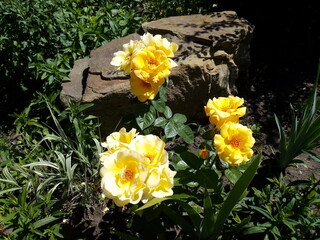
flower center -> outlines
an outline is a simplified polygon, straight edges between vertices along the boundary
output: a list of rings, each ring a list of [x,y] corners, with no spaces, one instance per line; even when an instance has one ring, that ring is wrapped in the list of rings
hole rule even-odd
[[[150,163],[152,163],[152,162],[154,158],[155,157],[149,154],[148,154],[144,156],[149,159]]]
[[[231,144],[232,148],[239,148],[241,144],[241,141],[239,140],[240,139],[234,138],[230,141],[230,146]]]
[[[148,65],[156,65],[157,63],[155,59],[149,59],[148,61]]]
[[[128,60],[132,57],[132,53],[128,53],[126,57],[126,60]]]
[[[126,169],[121,175],[122,180],[125,181],[132,181],[132,180],[134,176],[134,172],[132,170],[128,169]]]
[[[146,82],[142,80],[142,87],[145,88],[150,89],[151,88],[151,84]]]
[[[224,108],[223,106],[221,110],[224,112],[226,112],[232,108],[229,106],[224,106]]]

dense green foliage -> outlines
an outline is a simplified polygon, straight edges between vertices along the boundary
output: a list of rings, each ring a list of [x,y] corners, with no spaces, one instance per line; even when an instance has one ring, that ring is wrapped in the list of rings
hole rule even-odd
[[[140,18],[136,16],[134,9],[120,4],[107,1],[84,1],[54,0],[50,1],[40,0],[30,1],[0,1],[0,56],[1,60],[0,71],[1,82],[0,94],[3,95],[0,112],[10,113],[19,105],[25,106],[25,102],[15,97],[19,95],[26,99],[30,99],[35,90],[39,90],[49,93],[59,90],[62,79],[67,79],[68,74],[75,60],[88,55],[91,50],[115,38],[121,37],[133,32],[140,26]]]

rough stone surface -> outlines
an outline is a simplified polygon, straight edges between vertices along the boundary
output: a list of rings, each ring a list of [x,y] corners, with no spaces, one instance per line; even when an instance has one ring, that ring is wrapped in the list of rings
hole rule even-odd
[[[116,128],[119,122],[126,114],[135,112],[139,104],[131,102],[135,98],[130,92],[129,77],[120,72],[115,71],[115,67],[110,64],[114,52],[122,49],[122,45],[132,40],[138,40],[143,33],[148,32],[154,34],[160,34],[179,45],[179,49],[176,53],[174,59],[179,66],[173,68],[167,90],[168,104],[174,112],[185,113],[189,119],[194,121],[205,118],[203,107],[209,98],[229,95],[238,93],[234,82],[239,81],[244,82],[247,76],[250,62],[250,42],[253,30],[253,26],[244,19],[238,17],[236,13],[231,11],[213,13],[209,15],[197,15],[170,17],[151,22],[144,23],[138,33],[132,34],[122,38],[114,40],[92,51],[89,58],[76,61],[70,75],[71,81],[63,83],[60,98],[65,106],[68,99],[94,104],[87,113],[98,116],[102,125],[103,135],[108,134]]]

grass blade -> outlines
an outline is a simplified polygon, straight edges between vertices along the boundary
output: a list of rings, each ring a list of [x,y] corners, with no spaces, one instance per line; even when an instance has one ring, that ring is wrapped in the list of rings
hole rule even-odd
[[[232,210],[239,200],[241,196],[244,192],[250,183],[256,173],[261,161],[261,152],[260,154],[254,157],[250,165],[233,187],[228,196],[224,202],[219,212],[214,225],[213,235],[209,239],[215,240],[217,239],[223,227],[224,222],[225,222]]]

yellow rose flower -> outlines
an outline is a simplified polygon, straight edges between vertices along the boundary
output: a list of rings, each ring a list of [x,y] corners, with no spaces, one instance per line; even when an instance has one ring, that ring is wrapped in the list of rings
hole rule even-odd
[[[153,198],[161,198],[173,195],[173,191],[172,189],[174,185],[174,177],[176,173],[176,172],[170,169],[168,163],[157,168],[154,168],[149,171],[149,174],[146,183],[146,188],[142,197],[142,202],[145,203]]]
[[[166,150],[165,149],[165,143],[157,136],[153,135],[149,134],[151,135],[140,135],[135,138],[132,142],[131,145],[131,149],[135,150],[145,157],[148,164],[148,168],[151,169],[155,167],[160,167],[158,166],[168,164],[168,154]]]
[[[146,46],[153,46],[157,48],[155,49],[161,50],[170,58],[174,57],[174,51],[175,53],[178,49],[178,45],[175,43],[170,43],[166,38],[162,38],[162,36],[161,35],[157,35],[153,36],[153,35],[149,33],[145,33],[141,38],[141,42]]]
[[[136,41],[130,40],[131,41],[127,44],[124,44],[123,47],[123,51],[119,51],[115,53],[113,59],[112,59],[110,64],[119,68],[117,68],[118,71],[122,71],[123,70],[125,74],[129,74],[131,70],[131,63],[132,57],[136,48],[138,42]]]
[[[162,50],[157,50],[154,46],[150,46],[141,49],[135,53],[132,59],[131,67],[133,72],[137,77],[146,82],[152,84],[156,84],[160,85],[164,83],[165,77],[169,76],[172,66],[171,62],[167,56]]]
[[[246,112],[246,108],[244,107],[238,108],[244,103],[244,99],[238,97],[231,96],[227,97],[221,97],[217,98],[209,99],[206,106],[204,107],[206,115],[209,116],[209,121],[213,124],[215,124],[217,128],[221,128],[222,125],[226,122],[231,122],[238,123],[240,117],[244,116]]]
[[[139,78],[133,73],[131,73],[130,83],[131,89],[132,94],[133,94],[137,97],[140,102],[143,102],[149,99],[151,100],[154,99],[157,94],[159,90],[159,87],[162,83],[163,85],[164,80],[156,84],[152,83],[145,82],[145,81]]]
[[[114,132],[109,135],[106,139],[106,142],[103,142],[101,145],[106,148],[108,149],[107,154],[113,153],[121,148],[128,148],[129,145],[134,138],[138,135],[135,128],[132,128],[128,133],[125,128],[121,128],[119,132]]]
[[[109,198],[114,200],[115,204],[118,206],[123,206],[129,203],[136,204],[140,201],[143,195],[144,190],[146,187],[145,183],[148,175],[148,166],[145,160],[145,157],[135,151],[127,149],[122,149],[117,152],[113,154],[109,155],[109,159],[104,162],[104,166],[100,169],[100,174],[102,178],[101,185],[104,195]]]
[[[253,154],[252,148],[255,142],[255,140],[252,135],[252,131],[248,128],[238,123],[226,122],[228,123],[223,124],[220,131],[220,134],[216,134],[214,137],[214,144],[216,148],[216,152],[220,158],[222,160],[228,163],[232,166],[242,164],[240,163],[249,161]]]

